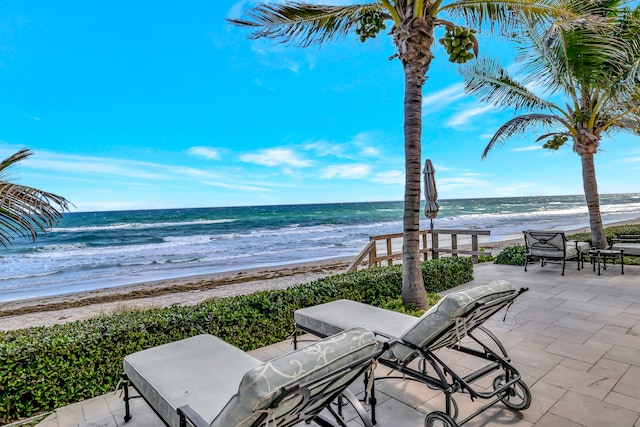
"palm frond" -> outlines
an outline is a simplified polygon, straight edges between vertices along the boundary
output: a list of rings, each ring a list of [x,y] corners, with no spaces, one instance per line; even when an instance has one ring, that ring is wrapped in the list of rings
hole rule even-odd
[[[538,110],[550,110],[554,108],[559,109],[556,105],[541,98],[513,79],[505,69],[495,60],[487,58],[479,58],[467,67],[461,67],[460,72],[463,76],[466,92],[474,94],[481,100],[502,108],[510,107],[515,109]]]
[[[498,31],[506,35],[519,28],[523,20],[535,22],[542,20],[547,21],[564,17],[571,16],[571,12],[559,2],[554,0],[455,0],[440,8],[452,16],[464,19],[468,25],[478,29],[485,28],[491,31]]]
[[[10,167],[33,154],[30,150],[24,149],[0,162],[0,244],[6,247],[16,236],[27,237],[35,240],[39,231],[45,232],[58,222],[62,217],[62,212],[69,209],[70,202],[62,196],[11,182],[7,180]]]
[[[346,6],[330,6],[293,2],[289,2],[281,4],[261,4],[245,11],[246,18],[234,19],[227,19],[231,24],[254,29],[249,38],[254,39],[265,38],[272,39],[282,43],[305,47],[315,44],[321,44],[337,37],[345,37],[358,23],[359,17],[366,12],[377,11],[384,14],[385,10],[384,6],[380,3],[359,4]]]
[[[517,134],[523,133],[531,127],[538,126],[548,127],[554,124],[559,124],[565,127],[568,127],[566,122],[558,116],[545,114],[528,114],[516,117],[503,124],[494,135],[484,150],[481,157],[482,159],[486,158],[489,152],[494,146],[498,145],[502,146],[506,143],[508,139]]]

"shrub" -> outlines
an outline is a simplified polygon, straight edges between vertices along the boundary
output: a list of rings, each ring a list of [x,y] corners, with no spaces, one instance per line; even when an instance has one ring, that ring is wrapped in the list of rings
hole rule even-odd
[[[525,262],[525,254],[526,250],[525,246],[521,245],[515,245],[504,249],[499,253],[495,260],[495,264],[514,265],[520,266],[524,266]]]
[[[371,304],[398,308],[396,300],[401,293],[402,271],[400,265],[331,276],[284,290],[275,290],[202,302],[194,306],[161,308],[126,312],[48,327],[38,327],[0,333],[0,423],[5,423],[112,391],[119,380],[124,356],[141,350],[203,333],[213,334],[246,351],[284,340],[292,331],[293,313],[296,309],[344,298]],[[423,264],[423,273],[429,293],[438,292],[473,280],[473,266],[470,259],[459,257],[430,261]]]
[[[612,226],[605,228],[605,234],[607,239],[610,244],[612,238],[617,238],[622,235],[640,235],[640,224],[635,225]],[[567,239],[570,240],[586,241],[592,244],[591,233],[589,232],[582,233],[578,233],[570,235],[567,235]]]

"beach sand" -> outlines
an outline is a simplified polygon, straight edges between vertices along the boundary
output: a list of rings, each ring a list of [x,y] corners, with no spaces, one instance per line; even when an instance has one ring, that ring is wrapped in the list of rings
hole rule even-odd
[[[251,293],[262,290],[281,289],[315,280],[324,277],[345,272],[352,260],[351,258],[341,258],[314,262],[245,270],[157,281],[90,291],[0,303],[0,330],[10,330],[36,326],[47,326],[109,314],[124,310],[166,307],[174,305],[193,305],[208,299]],[[492,242],[481,242],[480,246],[495,256],[506,247],[524,243],[520,237]],[[608,225],[640,224],[640,218],[634,221],[626,221]],[[568,232],[569,233],[588,231],[587,228]],[[441,240],[441,247],[446,247],[446,242]]]

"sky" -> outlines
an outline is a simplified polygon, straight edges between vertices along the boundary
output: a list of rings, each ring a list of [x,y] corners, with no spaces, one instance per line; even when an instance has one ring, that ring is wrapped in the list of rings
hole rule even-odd
[[[33,156],[19,164],[9,176],[12,181],[62,195],[75,204],[71,211],[85,211],[403,200],[404,187],[403,116],[404,77],[401,62],[389,59],[395,52],[388,34],[362,44],[354,34],[319,47],[300,48],[247,38],[249,31],[229,25],[224,18],[237,17],[255,1],[74,1],[0,0],[0,158],[5,158],[24,147],[35,151]],[[438,44],[424,89],[422,156],[433,160],[440,199],[582,194],[581,159],[566,146],[556,152],[543,149],[533,134],[524,135],[493,151],[483,161],[480,154],[498,127],[514,116],[514,111],[500,111],[464,93],[461,76]],[[595,161],[600,193],[640,192],[640,137],[622,134],[604,140]],[[480,39],[481,53],[499,58],[507,68],[513,62],[512,47],[484,35]]]

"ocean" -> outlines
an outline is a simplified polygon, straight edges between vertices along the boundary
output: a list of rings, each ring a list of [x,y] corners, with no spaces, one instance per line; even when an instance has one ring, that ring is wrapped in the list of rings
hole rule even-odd
[[[59,225],[35,242],[18,240],[9,248],[0,248],[0,302],[111,287],[169,278],[312,261],[356,255],[368,241],[369,236],[402,232],[403,202],[371,202],[303,205],[263,206],[67,213]],[[490,229],[492,241],[520,236],[523,229],[574,229],[588,226],[588,215],[583,195],[530,197],[440,200],[441,208],[434,225],[437,229]],[[640,194],[601,195],[601,209],[605,223],[634,219],[640,217]],[[425,217],[421,228],[429,228],[429,222]]]

